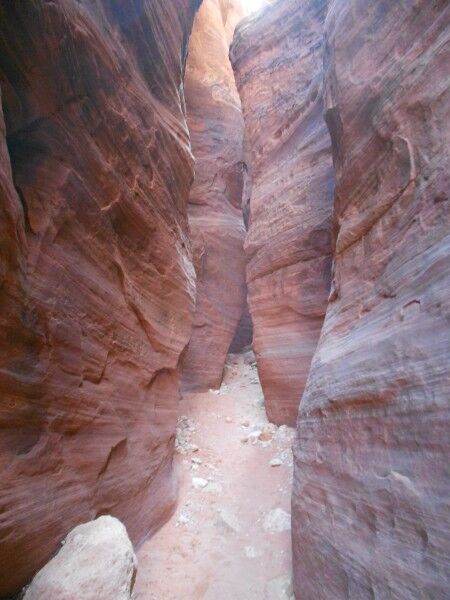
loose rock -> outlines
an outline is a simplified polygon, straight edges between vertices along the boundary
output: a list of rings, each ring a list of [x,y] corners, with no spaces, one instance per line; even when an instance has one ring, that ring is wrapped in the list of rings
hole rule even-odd
[[[192,486],[196,489],[203,489],[208,485],[208,481],[206,479],[199,477],[193,477],[192,480]]]
[[[245,546],[244,550],[246,558],[256,558],[262,556],[262,551],[261,551],[257,549],[253,546]]]
[[[58,554],[37,573],[25,594],[24,600],[130,600],[137,569],[137,560],[125,527],[118,519],[110,516],[102,516],[95,520],[75,527],[66,537]]]

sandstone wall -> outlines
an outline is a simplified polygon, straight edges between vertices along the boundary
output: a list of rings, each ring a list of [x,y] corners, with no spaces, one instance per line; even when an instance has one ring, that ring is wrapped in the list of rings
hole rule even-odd
[[[228,54],[229,37],[240,2],[226,0],[205,0],[197,15],[190,42],[186,73],[186,103],[189,128],[195,160],[195,177],[189,200],[188,213],[197,279],[196,309],[193,332],[183,363],[183,389],[200,391],[220,387],[226,355],[245,306],[245,260],[243,248],[245,230],[241,205],[244,175],[243,152],[243,122],[240,103]]]
[[[448,195],[449,183],[449,117],[450,97],[448,83],[450,6],[447,1],[333,0],[326,22],[326,93],[325,114],[332,136],[336,169],[334,282],[323,329],[300,408],[295,458],[293,509],[294,567],[296,596],[303,599],[447,598],[450,583],[449,540],[450,479],[449,474],[449,326],[450,252]]]
[[[50,557],[65,534],[77,524],[108,512],[123,520],[134,543],[156,528],[170,511],[175,498],[171,467],[178,392],[177,364],[190,335],[194,306],[195,286],[185,209],[194,168],[183,110],[182,79],[187,41],[198,1],[180,0],[175,3],[115,0],[62,0],[55,2],[31,0],[0,3],[0,82],[4,120],[0,125],[0,384],[2,402],[0,412],[0,595],[14,592]]]
[[[236,32],[231,54],[243,107],[246,131],[251,153],[252,187],[249,230],[246,240],[248,299],[254,330],[253,343],[268,416],[272,422],[294,424],[303,390],[324,317],[330,282],[331,252],[331,212],[333,189],[333,172],[329,134],[323,119],[322,33],[327,1],[313,0],[307,2],[282,0],[242,22]]]

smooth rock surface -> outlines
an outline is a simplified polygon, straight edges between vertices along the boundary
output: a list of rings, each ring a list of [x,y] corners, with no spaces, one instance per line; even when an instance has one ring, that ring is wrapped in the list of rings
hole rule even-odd
[[[188,123],[195,160],[195,177],[189,200],[188,213],[197,279],[196,310],[192,335],[183,362],[183,390],[203,391],[220,386],[226,355],[245,307],[245,258],[243,248],[245,232],[242,208],[243,172],[243,121],[239,96],[236,89],[233,72],[228,56],[229,32],[240,4],[239,0],[205,0],[196,17],[189,46],[185,86]]]
[[[331,217],[333,190],[333,171],[330,139],[323,117],[322,83],[323,39],[322,31],[327,2],[323,0],[293,1],[277,1],[239,24],[231,50],[231,57],[241,98],[251,158],[252,187],[248,236],[246,240],[248,299],[254,331],[253,343],[268,416],[275,423],[295,424],[299,404],[323,321],[329,291],[331,259]]]
[[[298,597],[306,600],[395,598],[401,600],[416,598],[447,599],[450,587],[449,358],[450,221],[448,195],[449,188],[450,98],[448,83],[450,5],[447,1],[333,0],[326,22],[326,116],[332,135],[337,178],[335,205],[335,268],[332,292],[323,329],[300,408],[295,456],[293,523],[295,591]]]
[[[194,172],[183,108],[182,81],[187,42],[198,1],[180,0],[175,3],[73,0],[27,0],[26,11],[20,2],[0,3],[0,83],[5,126],[0,123],[0,388],[2,400],[0,412],[0,596],[15,592],[46,562],[68,531],[82,521],[108,512],[122,519],[135,543],[157,528],[173,509],[175,490],[171,471],[178,396],[177,362],[189,338],[194,310],[195,280],[188,237],[186,205]]]
[[[37,573],[24,596],[24,600],[130,600],[137,572],[137,559],[125,527],[119,520],[109,516],[102,516],[95,520],[78,526],[72,530],[62,543],[63,544],[57,555]]]

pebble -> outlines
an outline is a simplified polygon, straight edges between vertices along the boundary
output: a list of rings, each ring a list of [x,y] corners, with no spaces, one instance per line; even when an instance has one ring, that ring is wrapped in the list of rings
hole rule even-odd
[[[207,480],[200,477],[193,477],[192,480],[192,486],[196,489],[201,489],[205,488],[208,484],[208,482]]]
[[[284,463],[283,462],[280,458],[274,457],[270,462],[270,466],[275,467],[280,466]]]
[[[248,439],[249,439],[254,443],[258,440],[260,435],[262,434],[262,430],[255,429],[257,430],[254,430],[249,434]]]
[[[244,550],[246,558],[256,558],[262,556],[262,551],[258,550],[253,546],[245,546]]]
[[[261,441],[269,441],[271,440],[273,436],[272,432],[268,431],[269,430],[265,430],[261,432],[260,432],[258,436],[258,439]]]
[[[227,423],[232,423],[232,418],[230,417],[226,417],[225,420]]]
[[[277,426],[271,423],[267,423],[269,424],[264,425],[261,432],[258,437],[260,441],[271,441],[273,437],[277,432]]]

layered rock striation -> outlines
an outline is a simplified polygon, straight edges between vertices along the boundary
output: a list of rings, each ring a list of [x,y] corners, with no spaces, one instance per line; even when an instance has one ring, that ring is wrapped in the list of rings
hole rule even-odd
[[[323,25],[327,2],[323,0],[303,1],[279,1],[241,23],[237,29],[231,51],[231,56],[242,103],[251,158],[252,188],[248,236],[246,240],[248,299],[254,330],[253,343],[268,416],[275,423],[295,424],[299,404],[323,321],[329,291],[331,259],[331,222],[333,187],[333,170],[330,139],[323,117]]]
[[[178,392],[177,362],[190,334],[194,309],[195,285],[185,208],[194,171],[183,107],[182,82],[187,41],[198,1],[182,0],[176,3],[70,0],[55,2],[29,0],[25,10],[21,3],[3,2],[0,8],[0,82],[4,120],[0,125],[0,385],[2,401],[0,412],[0,469],[3,477],[0,493],[0,595],[13,593],[48,559],[68,530],[79,523],[109,512],[124,521],[134,543],[154,530],[168,514],[174,501],[172,461]]]
[[[188,213],[197,282],[196,309],[192,336],[183,361],[183,389],[201,391],[220,386],[226,356],[245,306],[245,260],[243,248],[245,233],[242,208],[242,196],[245,167],[243,160],[243,121],[239,96],[235,85],[233,72],[228,56],[229,39],[240,3],[227,0],[205,0],[197,15],[190,41],[185,83],[188,124],[195,161],[195,177],[189,198]]]
[[[448,84],[450,5],[444,1],[393,2],[386,0],[333,0],[326,22],[325,80],[326,84],[325,116],[332,136],[336,176],[334,235],[335,265],[331,296],[321,336],[300,407],[295,458],[293,509],[294,568],[297,597],[306,599],[331,598],[447,598],[450,581],[449,510],[450,488],[449,465],[449,299],[450,277],[449,152],[450,94]]]

